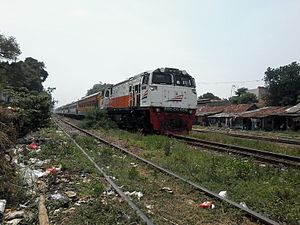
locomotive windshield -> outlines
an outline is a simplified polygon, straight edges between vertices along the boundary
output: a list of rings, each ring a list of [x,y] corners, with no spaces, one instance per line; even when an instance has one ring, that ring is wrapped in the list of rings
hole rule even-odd
[[[164,84],[171,85],[172,83],[172,79],[171,74],[164,73],[158,72],[154,72],[156,73],[153,73],[152,79],[152,83],[155,84]]]
[[[176,74],[174,76],[174,84],[177,86],[182,86],[193,87],[195,86],[192,78],[188,76]]]

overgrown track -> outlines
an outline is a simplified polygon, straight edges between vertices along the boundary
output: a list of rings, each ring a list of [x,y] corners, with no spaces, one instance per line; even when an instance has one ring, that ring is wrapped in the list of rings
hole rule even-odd
[[[215,133],[222,134],[235,137],[249,139],[257,140],[261,140],[273,142],[280,143],[296,145],[300,145],[300,140],[283,138],[274,138],[262,136],[245,134],[241,134],[225,132],[217,131],[211,131],[200,129],[193,129],[192,131],[204,133]]]
[[[131,201],[129,197],[126,196],[126,195],[111,178],[107,175],[87,153],[68,133],[63,129],[61,125],[59,125],[59,121],[62,121],[66,123],[65,121],[61,120],[53,119],[56,124],[74,143],[82,152],[103,176],[107,182],[111,185],[120,196],[129,204],[132,209],[134,209],[138,216],[148,225],[154,225],[154,224],[144,213],[140,208]],[[75,128],[75,127],[68,123],[70,125]]]
[[[132,156],[146,164],[150,165],[161,172],[170,176],[172,176],[190,185],[197,190],[203,191],[204,192],[214,198],[222,201],[225,202],[235,208],[237,208],[242,211],[251,218],[255,219],[259,221],[264,224],[271,225],[278,225],[280,224],[254,211],[226,198],[221,197],[221,196],[214,192],[193,182],[186,179],[168,170],[149,161],[139,156],[120,146],[116,144],[110,142],[90,132],[80,128],[70,123],[63,120],[60,120],[63,122],[84,133],[107,145],[119,150],[127,154]]]
[[[177,139],[183,140],[187,143],[194,146],[202,147],[208,149],[216,150],[217,151],[228,152],[258,159],[259,160],[267,162],[274,164],[282,164],[290,166],[300,166],[300,157],[293,156],[277,153],[259,150],[257,149],[243,147],[215,142],[189,137],[173,134],[174,135],[169,135]]]

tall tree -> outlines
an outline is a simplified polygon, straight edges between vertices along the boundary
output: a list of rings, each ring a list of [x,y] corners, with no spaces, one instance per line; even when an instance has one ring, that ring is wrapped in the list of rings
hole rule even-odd
[[[43,89],[42,82],[48,77],[48,73],[45,69],[44,63],[30,57],[26,58],[24,62],[22,61],[9,63],[7,62],[0,62],[0,76],[1,74],[0,82],[6,86],[17,88],[25,88],[31,91],[42,91]]]
[[[267,99],[267,104],[270,105],[282,105],[280,106],[293,105],[299,103],[300,97],[300,65],[296,62],[292,62],[291,64],[278,67],[280,68],[271,68],[269,67],[265,73],[265,77],[264,78],[266,86],[268,90]]]
[[[220,98],[219,97],[214,95],[213,93],[208,92],[198,97],[199,101],[201,99],[207,99],[216,100],[220,100]]]
[[[16,60],[16,59],[21,53],[19,46],[14,37],[6,37],[2,34],[0,34],[0,60],[3,59],[12,60]]]

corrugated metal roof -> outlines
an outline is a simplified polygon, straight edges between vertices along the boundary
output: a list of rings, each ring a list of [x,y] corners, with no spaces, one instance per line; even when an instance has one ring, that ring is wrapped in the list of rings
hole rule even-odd
[[[239,117],[239,113],[222,113],[224,112],[220,113],[209,116],[207,117],[213,118],[211,117],[218,118],[226,118]]]
[[[277,115],[283,115],[288,107],[274,106],[269,106],[271,107],[266,107],[255,110],[250,111],[242,113],[240,116],[244,118],[260,118]]]
[[[233,105],[229,105],[211,106],[202,106],[198,108],[196,112],[196,116],[200,116],[211,115],[221,113],[239,113],[254,109],[258,107],[254,104],[231,104]]]
[[[299,113],[300,111],[300,103],[296,105],[287,109],[286,108],[286,113]]]

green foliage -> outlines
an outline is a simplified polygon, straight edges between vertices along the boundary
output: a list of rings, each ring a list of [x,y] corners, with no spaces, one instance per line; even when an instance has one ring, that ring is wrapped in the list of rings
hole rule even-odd
[[[234,93],[237,95],[230,98],[229,99],[230,103],[233,104],[248,104],[257,102],[257,98],[255,94],[249,93],[247,88],[241,87],[243,88],[236,89],[238,90]]]
[[[266,99],[268,105],[279,105],[283,106],[290,105],[294,105],[300,102],[300,65],[296,62],[292,62],[291,64],[279,67],[280,68],[267,68],[264,79],[268,90],[268,94]]]
[[[117,126],[115,122],[110,119],[107,113],[103,110],[92,109],[87,112],[85,117],[81,124],[82,127],[85,128],[91,128],[95,129],[100,128],[109,129],[116,128]]]
[[[244,87],[237,89],[235,92],[236,95],[240,97],[241,95],[247,93],[247,91],[248,89]]]
[[[201,99],[209,99],[216,100],[220,100],[220,98],[219,97],[214,95],[213,93],[208,92],[198,97],[199,101]]]
[[[0,34],[0,91],[4,92],[11,100],[11,105],[20,109],[21,119],[18,124],[21,129],[21,133],[24,134],[30,130],[34,130],[40,127],[44,127],[48,125],[53,105],[51,93],[54,89],[43,90],[42,82],[44,82],[48,76],[48,73],[45,69],[45,64],[31,57],[27,57],[24,61],[12,62],[7,61],[15,59],[21,52],[15,38],[11,37],[6,38],[6,37]],[[6,61],[1,61],[1,59],[6,59]]]
[[[20,114],[22,124],[21,125],[21,133],[25,133],[30,130],[35,130],[39,128],[48,126],[50,121],[51,111],[53,104],[51,96],[51,91],[43,91],[39,92],[33,91],[32,92],[26,91],[15,91],[11,90],[6,90],[9,94],[13,100],[12,105],[21,109],[19,114]]]
[[[100,82],[97,84],[93,85],[93,87],[87,91],[87,95],[86,93],[87,96],[101,91],[105,89],[110,86],[112,86],[112,84],[109,84]]]
[[[47,70],[46,72],[44,63],[30,57],[27,57],[23,63],[23,61],[9,63],[7,62],[0,62],[0,73],[1,77],[0,82],[6,86],[11,87],[15,89],[25,88],[30,91],[42,91],[43,89],[42,83],[48,76]]]
[[[0,59],[15,60],[16,60],[17,56],[18,56],[21,54],[21,50],[20,50],[19,46],[14,37],[6,37],[2,34],[0,34]]]

